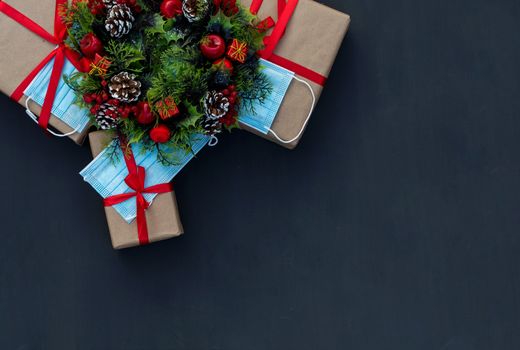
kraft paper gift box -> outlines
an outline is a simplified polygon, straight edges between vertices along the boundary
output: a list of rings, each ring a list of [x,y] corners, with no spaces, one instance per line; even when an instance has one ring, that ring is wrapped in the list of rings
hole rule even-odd
[[[9,96],[40,62],[53,50],[55,46],[36,35],[0,11],[0,91]],[[0,0],[11,6],[38,24],[50,33],[54,33],[55,0]],[[49,122],[50,127],[55,129],[62,133],[71,133],[74,129],[53,115]],[[87,126],[81,132],[77,132],[69,136],[75,143],[82,144],[88,132]],[[42,108],[31,100],[29,104],[30,110],[38,116]],[[25,107],[26,95],[18,102]]]
[[[179,236],[183,234],[183,229],[180,218],[176,199],[174,191],[157,195],[153,201],[152,205],[146,210],[146,218],[150,243],[159,241]],[[136,220],[129,224],[123,218],[113,207],[105,207],[106,216],[111,237],[112,245],[115,249],[122,249],[139,245]],[[103,131],[97,131],[89,134],[89,138],[91,150],[94,157],[98,156],[111,140],[111,133]]]
[[[350,16],[311,0],[300,0],[274,53],[279,56],[292,61],[313,71],[323,76],[328,77],[340,47],[350,25]],[[289,88],[271,128],[276,132],[279,137],[285,140],[290,140],[297,136],[304,125],[312,105],[312,97],[308,89],[305,85],[293,80]],[[276,21],[278,17],[277,0],[264,0],[258,15],[261,20],[270,16]],[[302,136],[288,144],[280,143],[271,132],[266,135],[242,123],[241,127],[290,149],[296,148]],[[297,76],[307,81],[311,86],[318,100],[324,86],[298,75]],[[250,6],[252,0],[241,0],[245,6]]]

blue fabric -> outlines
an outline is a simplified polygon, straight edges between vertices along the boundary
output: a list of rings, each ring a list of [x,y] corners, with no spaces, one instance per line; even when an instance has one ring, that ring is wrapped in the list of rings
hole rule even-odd
[[[174,160],[179,164],[164,166],[157,159],[157,150],[144,152],[141,144],[133,144],[132,149],[136,162],[138,166],[143,166],[146,170],[145,186],[148,187],[158,184],[170,182],[181,170],[209,141],[209,137],[204,135],[195,135],[192,139],[192,145],[193,153],[187,153],[183,150],[170,148],[164,150],[174,155]],[[126,184],[124,180],[128,173],[126,165],[124,161],[122,151],[118,149],[118,161],[107,156],[105,149],[86,167],[79,174],[104,198],[118,194],[127,193],[132,191]],[[136,206],[135,199],[130,199],[113,207],[129,224],[136,218]],[[144,194],[145,199],[149,202],[153,201],[157,194]]]
[[[261,59],[260,64],[263,69],[263,73],[267,75],[273,86],[273,90],[269,97],[265,100],[263,102],[257,101],[253,103],[253,111],[251,111],[246,108],[241,108],[241,112],[239,116],[239,121],[267,135],[271,127],[278,112],[295,73],[290,71],[268,61]]]
[[[76,97],[75,93],[65,82],[62,77],[59,83],[54,103],[52,109],[52,114],[68,125],[73,129],[78,128],[78,132],[82,132],[87,126],[89,122],[89,111],[74,104]],[[37,75],[24,92],[25,95],[29,97],[41,107],[43,104],[49,83],[54,62],[53,58]],[[63,68],[62,75],[68,76],[73,73],[77,72],[74,66],[66,58],[65,63]]]

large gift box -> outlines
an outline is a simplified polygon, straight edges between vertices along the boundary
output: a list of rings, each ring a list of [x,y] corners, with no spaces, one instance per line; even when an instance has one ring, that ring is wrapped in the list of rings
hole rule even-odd
[[[57,45],[49,42],[26,28],[5,13],[0,12],[0,91],[10,97],[18,87],[52,51],[56,49]],[[74,93],[61,79],[52,110],[52,114],[49,121],[50,130],[59,135],[67,134],[76,143],[81,144],[87,135],[88,129],[88,118],[87,111],[81,109],[71,103]],[[56,0],[1,0],[0,5],[0,10],[12,7],[40,26],[49,33],[54,33],[54,25]],[[54,61],[50,60],[41,70],[17,101],[26,108],[31,116],[40,115],[42,105]],[[62,74],[70,73],[75,69],[67,60]],[[26,103],[28,96],[30,100]]]
[[[153,199],[152,205],[145,211],[149,242],[155,242],[179,236],[183,233],[183,228],[180,219],[175,193],[171,192],[159,194]],[[114,206],[106,206],[105,210],[112,242],[114,249],[121,249],[140,245],[138,234],[137,220],[125,220],[121,214],[121,211],[118,212]],[[112,135],[109,132],[101,131],[89,133],[89,140],[93,156],[97,157],[105,148],[110,143]],[[113,181],[117,181],[122,182],[121,178],[116,177]],[[113,164],[107,166],[116,166]]]
[[[271,59],[273,63],[279,64],[295,72],[297,77],[309,83],[312,88],[317,102],[322,91],[324,83],[330,72],[339,49],[348,29],[350,22],[350,16],[311,0],[292,1],[297,4]],[[276,134],[278,138],[272,132],[264,133],[243,123],[242,127],[256,134],[278,143],[290,149],[295,148],[299,142],[308,120],[309,113],[313,107],[313,98],[307,86],[293,79],[271,128]],[[258,14],[260,19],[271,17],[276,21],[279,17],[278,11],[279,1],[269,0],[259,1],[255,1],[261,4]],[[250,6],[255,0],[242,0],[244,5]],[[291,69],[298,65],[300,69]]]

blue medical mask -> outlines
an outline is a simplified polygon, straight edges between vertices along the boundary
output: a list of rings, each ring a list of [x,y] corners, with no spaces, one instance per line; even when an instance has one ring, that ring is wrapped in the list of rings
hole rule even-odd
[[[86,128],[89,122],[89,111],[74,104],[76,97],[75,92],[67,85],[63,79],[63,75],[68,76],[77,71],[70,61],[66,59],[63,69],[62,74],[57,90],[56,95],[52,109],[52,114],[65,123],[77,132],[80,133]],[[32,100],[42,107],[46,95],[55,59],[51,59],[37,75],[23,93],[28,97],[28,100]],[[28,115],[32,116],[30,112],[28,110]]]
[[[192,138],[192,153],[186,153],[184,150],[171,148],[163,150],[173,155],[176,165],[164,165],[159,162],[157,158],[157,150],[144,152],[141,144],[133,144],[132,149],[137,165],[144,167],[146,171],[145,186],[148,187],[158,184],[170,182],[181,170],[209,141],[209,137],[204,135],[194,135]],[[132,192],[133,190],[128,187],[124,180],[128,174],[128,170],[124,161],[122,152],[119,148],[116,162],[108,156],[105,149],[88,165],[79,174],[104,198],[118,194]],[[131,199],[112,207],[123,217],[126,222],[131,223],[136,217],[136,201]],[[151,203],[158,194],[143,194],[146,200]]]
[[[272,87],[272,93],[262,102],[259,101],[253,102],[253,109],[247,108],[242,108],[239,117],[239,121],[267,135],[272,125],[281,105],[287,91],[294,76],[294,73],[279,66],[263,59],[260,59],[260,64],[262,71],[267,77],[271,83]]]
[[[266,74],[272,85],[273,90],[269,97],[264,102],[257,101],[253,103],[253,107],[254,113],[246,108],[242,108],[239,117],[240,122],[266,135],[272,133],[279,142],[288,144],[298,139],[303,132],[309,120],[316,102],[316,98],[313,90],[309,83],[295,76],[294,72],[288,70],[264,59],[260,59],[260,64],[263,69],[263,73]],[[311,110],[300,131],[297,136],[290,140],[281,139],[271,128],[289,87],[293,79],[306,85],[309,89],[311,93],[313,101]]]

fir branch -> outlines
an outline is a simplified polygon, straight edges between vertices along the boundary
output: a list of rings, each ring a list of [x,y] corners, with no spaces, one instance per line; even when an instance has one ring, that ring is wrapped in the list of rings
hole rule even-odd
[[[237,89],[244,108],[250,112],[254,112],[254,104],[258,101],[262,104],[272,92],[272,83],[264,73],[260,69],[257,62],[243,65],[238,67],[237,72],[236,81]]]
[[[110,70],[116,73],[124,70],[133,72],[138,74],[143,72],[144,68],[143,64],[147,61],[142,52],[142,45],[139,43],[134,43],[122,42],[114,40],[110,40],[105,47],[106,52],[110,58],[111,64]]]

